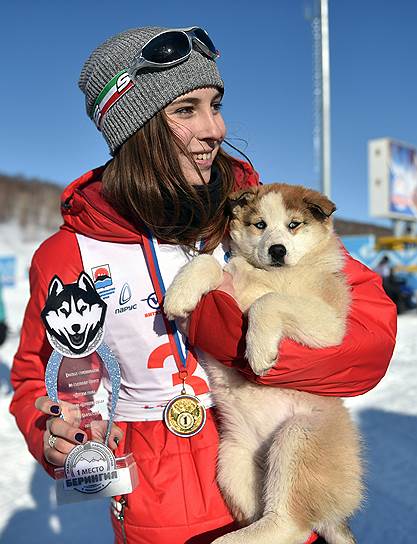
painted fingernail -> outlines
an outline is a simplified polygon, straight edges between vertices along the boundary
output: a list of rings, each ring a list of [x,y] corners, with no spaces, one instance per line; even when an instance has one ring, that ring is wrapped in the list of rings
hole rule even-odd
[[[50,412],[55,415],[58,415],[60,411],[60,407],[58,405],[54,405],[50,407]]]
[[[84,434],[80,433],[77,433],[75,436],[75,440],[80,443],[82,443],[84,439]]]

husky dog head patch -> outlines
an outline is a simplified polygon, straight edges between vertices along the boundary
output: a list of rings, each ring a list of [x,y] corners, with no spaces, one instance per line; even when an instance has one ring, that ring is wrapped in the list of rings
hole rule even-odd
[[[63,355],[76,358],[86,356],[95,351],[102,341],[104,333],[104,322],[107,306],[98,294],[92,281],[85,272],[81,272],[76,283],[72,284],[64,284],[56,274],[49,284],[48,295],[45,306],[41,313],[42,319],[46,327],[48,339],[54,349]]]

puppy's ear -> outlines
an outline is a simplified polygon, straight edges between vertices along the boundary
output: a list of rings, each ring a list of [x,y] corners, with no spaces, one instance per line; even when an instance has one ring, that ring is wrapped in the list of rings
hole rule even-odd
[[[303,198],[303,202],[304,202],[307,208],[312,214],[314,218],[321,222],[322,222],[329,218],[333,214],[336,209],[335,204],[331,201],[324,195],[317,191],[307,189]]]
[[[230,216],[236,216],[241,210],[243,208],[253,201],[257,193],[257,188],[251,188],[247,189],[241,190],[231,194],[228,199],[228,211]]]

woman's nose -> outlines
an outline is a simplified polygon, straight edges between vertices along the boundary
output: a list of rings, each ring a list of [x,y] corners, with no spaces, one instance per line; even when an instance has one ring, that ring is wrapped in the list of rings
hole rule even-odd
[[[225,127],[223,119],[220,113],[215,113],[209,112],[201,119],[200,124],[199,130],[197,135],[200,140],[223,140],[225,133]]]

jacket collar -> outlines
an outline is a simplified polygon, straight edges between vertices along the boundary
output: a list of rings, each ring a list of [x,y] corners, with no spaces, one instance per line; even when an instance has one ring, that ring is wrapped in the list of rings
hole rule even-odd
[[[99,240],[120,243],[142,243],[142,233],[116,212],[103,198],[101,192],[101,178],[106,166],[101,166],[88,172],[70,184],[63,192],[61,198],[61,208],[64,224],[61,228]],[[235,190],[259,184],[259,175],[246,163],[236,160],[235,176],[236,180]]]
[[[62,228],[102,241],[125,243],[141,243],[142,235],[125,219],[112,208],[103,197],[101,193],[101,178],[105,167],[101,166],[88,172],[69,185],[62,194],[61,201],[61,210],[64,220],[64,224]]]

